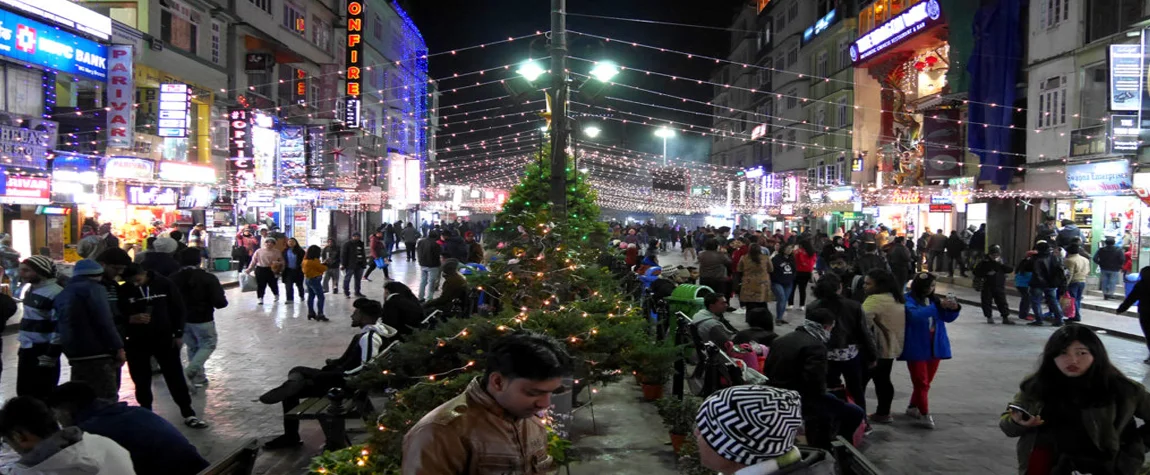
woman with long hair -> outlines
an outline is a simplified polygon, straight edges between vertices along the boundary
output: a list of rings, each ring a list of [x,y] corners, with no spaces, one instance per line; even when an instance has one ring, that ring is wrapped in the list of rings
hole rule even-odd
[[[324,314],[325,294],[323,290],[321,280],[328,267],[320,261],[322,249],[316,245],[311,245],[306,250],[303,261],[302,271],[307,291],[308,320],[329,321]],[[315,302],[318,298],[318,307],[315,306]]]
[[[1091,329],[1077,324],[1067,324],[1053,333],[1045,345],[1037,371],[1023,379],[1019,391],[1001,417],[999,427],[1009,437],[1020,437],[1016,447],[1020,475],[1040,475],[1074,473],[1107,474],[1137,474],[1144,463],[1146,447],[1135,419],[1150,420],[1150,396],[1145,387],[1122,374],[1111,362],[1103,343]]]
[[[799,297],[799,307],[805,307],[806,303],[807,288],[811,280],[814,269],[818,259],[818,255],[810,237],[804,237],[798,240],[797,248],[794,254],[796,268],[795,291]],[[788,301],[792,306],[794,302],[793,292]]]
[[[738,263],[737,270],[742,276],[742,284],[739,295],[740,305],[749,311],[754,308],[767,308],[767,299],[771,285],[770,274],[773,269],[770,260],[763,256],[762,251],[757,243],[753,242],[747,246],[748,252]]]
[[[795,264],[793,254],[794,246],[789,244],[784,246],[772,256],[771,263],[773,269],[770,278],[776,302],[776,318],[778,324],[787,324],[785,314],[790,296],[793,291],[795,278]]]
[[[863,392],[869,382],[873,379],[878,403],[875,413],[869,416],[869,421],[877,423],[891,423],[893,419],[890,413],[894,394],[894,388],[891,378],[894,359],[902,352],[906,320],[903,286],[891,272],[884,269],[873,269],[865,276],[863,288],[867,296],[862,305],[867,325],[876,342],[877,361],[875,367],[864,373]]]
[[[907,362],[913,389],[907,415],[920,421],[924,427],[933,429],[935,424],[929,410],[928,395],[931,384],[941,360],[952,358],[950,343],[945,325],[958,319],[961,307],[957,301],[949,298],[941,299],[935,295],[935,276],[927,271],[916,275],[911,284],[910,291],[906,296],[905,313],[906,322],[903,351],[898,359]]]
[[[873,339],[866,324],[866,319],[860,303],[841,296],[842,280],[837,274],[829,273],[820,278],[814,287],[813,292],[815,299],[806,309],[808,313],[821,308],[829,310],[836,316],[836,321],[827,344],[827,387],[837,387],[841,380],[854,403],[864,411],[866,410],[864,376],[866,369],[871,367],[876,361],[876,351]]]
[[[294,298],[293,284],[297,288],[302,301],[305,295],[303,280],[302,264],[304,257],[304,251],[295,238],[288,238],[287,245],[283,252],[283,257],[284,265],[281,275],[286,291],[286,298],[285,303],[294,303]]]
[[[266,238],[263,243],[263,247],[255,251],[245,272],[250,275],[254,272],[257,285],[257,292],[258,304],[263,305],[265,291],[269,286],[275,302],[279,300],[277,277],[272,266],[283,265],[283,253],[276,251],[276,239]]]

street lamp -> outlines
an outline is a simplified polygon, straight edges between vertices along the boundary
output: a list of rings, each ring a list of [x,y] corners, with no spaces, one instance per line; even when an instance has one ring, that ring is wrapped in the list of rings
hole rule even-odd
[[[546,72],[538,63],[533,60],[528,60],[521,64],[520,68],[515,72],[524,77],[528,82],[533,82]]]
[[[663,167],[667,166],[667,139],[675,136],[674,130],[666,126],[662,126],[655,130],[655,135],[663,139]]]
[[[582,129],[585,135],[590,138],[596,138],[600,134],[601,130],[600,128],[594,125],[590,125]]]
[[[596,63],[594,67],[590,72],[593,77],[604,83],[608,82],[620,72],[618,68],[612,61],[601,61]]]

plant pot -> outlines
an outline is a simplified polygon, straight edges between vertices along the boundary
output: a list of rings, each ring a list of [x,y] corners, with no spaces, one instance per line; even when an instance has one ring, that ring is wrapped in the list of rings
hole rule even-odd
[[[681,449],[685,439],[686,435],[682,434],[670,433],[670,437],[673,450],[676,455],[680,455]]]
[[[643,383],[641,386],[644,400],[650,402],[663,398],[664,388],[662,384],[651,384]]]

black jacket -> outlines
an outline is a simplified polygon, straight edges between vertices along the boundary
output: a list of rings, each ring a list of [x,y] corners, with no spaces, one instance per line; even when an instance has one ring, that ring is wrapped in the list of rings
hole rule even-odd
[[[183,297],[171,280],[152,271],[148,271],[149,283],[141,288],[131,281],[125,282],[119,289],[119,305],[124,316],[129,319],[133,315],[150,311],[151,319],[148,324],[128,324],[125,339],[130,342],[138,338],[146,342],[154,338],[166,337],[171,338],[182,337],[185,323],[185,306]]]
[[[155,272],[163,276],[170,276],[179,270],[181,267],[172,254],[154,251],[150,251],[145,253],[142,261],[139,266],[146,270]]]
[[[1093,262],[1097,264],[1103,271],[1121,271],[1125,263],[1125,256],[1122,250],[1113,245],[1107,245],[1098,250],[1093,257]]]
[[[442,249],[435,239],[425,238],[417,242],[416,248],[417,260],[420,267],[439,267],[441,264]]]
[[[969,244],[969,248],[977,252],[982,253],[986,252],[986,232],[981,229],[972,234]]]
[[[769,384],[776,387],[797,391],[807,401],[822,397],[826,392],[827,366],[827,348],[819,339],[800,328],[774,340],[764,366],[764,374],[769,380]]]
[[[366,266],[366,254],[364,244],[362,240],[349,240],[342,245],[339,255],[340,259],[340,266],[346,268],[362,268]]]
[[[1003,263],[993,260],[989,256],[985,256],[973,269],[973,276],[986,279],[986,284],[993,290],[1004,290],[1007,274],[1013,273],[1013,268]]]
[[[902,271],[904,276],[913,270],[916,261],[910,250],[904,245],[896,244],[891,247],[887,257],[890,269],[897,275]]]
[[[1063,284],[1065,279],[1064,268],[1063,264],[1060,259],[1050,253],[1050,250],[1044,253],[1040,253],[1033,257],[1033,272],[1030,284],[1031,288],[1056,288]]]
[[[415,331],[426,316],[423,309],[418,300],[399,294],[388,295],[388,297],[383,304],[383,316],[381,322],[396,329],[400,339],[405,339]]]
[[[950,256],[958,258],[961,255],[962,251],[966,249],[966,245],[957,234],[953,234],[946,240],[946,251]]]
[[[288,253],[294,253],[296,257],[296,267],[290,267],[291,270],[298,271],[302,271],[302,266],[305,254],[304,250],[302,248],[294,249],[289,247],[284,249],[283,254],[283,259],[285,270],[289,269],[288,264]]]
[[[867,363],[875,361],[878,357],[874,337],[870,332],[860,303],[850,299],[840,297],[835,299],[820,299],[810,303],[806,308],[807,312],[820,308],[829,309],[836,317],[836,324],[826,345],[827,349],[844,349],[851,345],[856,345],[862,362]]]
[[[468,246],[464,239],[458,236],[453,236],[444,240],[442,255],[446,258],[453,258],[459,260],[459,262],[463,263],[467,262],[468,252]]]
[[[339,256],[341,256],[339,247],[333,246],[325,246],[321,251],[321,262],[330,268],[340,266],[341,261]]]
[[[881,254],[875,253],[864,252],[857,257],[855,261],[855,267],[858,274],[863,275],[874,269],[880,269],[891,270],[891,266]]]
[[[171,277],[172,282],[179,291],[186,305],[186,323],[207,323],[214,321],[214,310],[225,308],[228,304],[224,291],[217,277],[206,271],[197,267],[185,266]]]

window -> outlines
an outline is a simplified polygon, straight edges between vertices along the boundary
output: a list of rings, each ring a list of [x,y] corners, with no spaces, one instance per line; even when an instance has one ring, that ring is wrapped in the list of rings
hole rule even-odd
[[[771,41],[771,26],[772,25],[768,24],[763,26],[763,27],[757,36],[757,48],[760,50],[769,45]]]
[[[787,110],[797,107],[798,103],[797,90],[795,89],[791,89],[786,93],[787,105]]]
[[[781,32],[785,30],[787,22],[786,15],[785,13],[781,13],[774,19],[774,23],[777,28],[777,30]]]
[[[376,67],[371,71],[372,86],[382,96],[385,91],[382,90],[386,87],[386,69],[382,67]]]
[[[1078,98],[1080,105],[1078,112],[1081,119],[1078,126],[1082,128],[1100,125],[1106,125],[1100,119],[1109,115],[1109,68],[1107,63],[1103,62],[1083,68],[1076,83],[1078,90]]]
[[[1039,128],[1044,128],[1060,126],[1066,124],[1066,96],[1067,88],[1065,76],[1057,76],[1046,80],[1041,85],[1039,98],[1037,123]]]
[[[816,14],[816,18],[820,19],[827,15],[834,7],[834,0],[817,0]]]
[[[848,126],[850,123],[849,119],[851,112],[847,96],[843,97],[838,100],[837,106],[838,110],[838,127],[842,128]]]
[[[172,1],[162,6],[161,21],[161,38],[166,44],[194,54],[197,52],[198,34],[198,25],[200,21],[200,13],[183,4]]]
[[[212,21],[211,26],[211,34],[210,57],[211,62],[215,64],[223,64],[222,51],[222,25],[216,21]]]
[[[283,4],[283,26],[293,32],[302,36],[306,36],[306,26],[305,22],[306,16],[304,9],[295,5],[290,2],[285,1]]]
[[[840,184],[838,185],[846,184],[846,156],[840,156],[834,166],[835,168],[834,178],[835,180],[835,184]]]
[[[322,20],[318,16],[312,15],[312,22],[313,27],[312,34],[312,42],[324,52],[329,53],[331,52],[332,35],[332,25]]]
[[[820,131],[826,127],[826,115],[827,111],[825,106],[819,106],[816,111],[814,123],[819,129]]]
[[[813,73],[817,78],[826,78],[828,75],[828,55],[825,50],[819,52],[816,57],[814,70]]]
[[[851,67],[852,63],[849,50],[851,42],[846,38],[839,39],[838,46],[839,58],[838,69],[843,69]]]
[[[784,153],[786,150],[786,145],[784,142],[784,134],[779,134],[775,139],[776,153]]]
[[[286,105],[295,104],[294,96],[296,75],[296,69],[282,64],[278,66],[278,77],[277,98],[280,105]]]
[[[819,175],[819,165],[814,166],[816,167],[808,168],[807,173],[807,179],[808,183],[817,183]]]
[[[765,89],[769,87],[771,80],[771,71],[768,64],[766,67],[760,66],[757,72],[757,78],[759,86],[759,89]]]
[[[798,17],[799,8],[798,1],[795,1],[790,4],[788,11],[788,21],[792,23],[796,21]]]
[[[5,77],[0,83],[5,93],[4,109],[9,112],[35,117],[40,117],[45,113],[43,80],[41,71],[33,69],[0,65],[0,76]]]
[[[797,134],[795,130],[791,129],[787,134],[787,141],[793,146],[798,144],[797,138],[796,135]]]
[[[271,0],[247,0],[251,3],[265,12],[270,14],[272,10]]]
[[[378,116],[376,112],[371,109],[364,110],[364,127],[366,132],[372,135],[377,135],[379,132]]]
[[[247,72],[249,91],[270,99],[272,96],[272,81],[270,72],[261,71],[259,72]]]
[[[383,24],[382,20],[379,15],[373,15],[372,33],[373,37],[377,40],[383,40]]]
[[[786,61],[784,56],[779,56],[775,62],[775,69],[776,73],[787,71]],[[781,74],[777,74],[776,77],[780,77],[780,82],[786,81],[787,77]]]
[[[798,61],[798,47],[795,47],[788,51],[787,58],[787,64],[789,68],[796,65]]]
[[[1142,17],[1143,0],[1092,0],[1087,3],[1086,38],[1087,43],[1118,33]]]
[[[1042,24],[1047,28],[1053,28],[1061,24],[1061,22],[1068,20],[1069,16],[1070,5],[1069,0],[1043,0],[1041,6]]]

